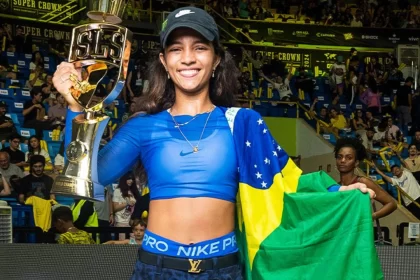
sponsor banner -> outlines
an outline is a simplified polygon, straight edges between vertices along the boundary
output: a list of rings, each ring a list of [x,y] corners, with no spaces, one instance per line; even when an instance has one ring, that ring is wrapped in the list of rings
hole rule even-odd
[[[0,13],[25,17],[38,18],[46,14],[51,13],[51,16],[61,13],[61,15],[55,19],[58,19],[64,17],[72,13],[77,10],[79,5],[79,1],[75,1],[74,3],[64,6],[70,1],[56,0],[0,0]],[[75,22],[80,19],[76,15],[72,15],[63,21],[68,23]]]
[[[284,44],[303,44],[326,45],[335,45],[355,47],[395,48],[399,44],[418,44],[420,36],[418,30],[410,29],[365,28],[351,27],[330,26],[295,24],[268,22],[247,21],[241,20],[231,19],[232,23],[239,28],[246,27],[253,30],[257,29],[259,33],[250,33],[251,37],[257,41],[273,42],[277,45]],[[227,25],[222,27],[227,28],[232,34],[238,34],[237,30]]]
[[[291,48],[284,48],[265,46],[254,46],[246,48],[248,51],[252,51],[255,56],[255,53],[259,53],[271,59],[277,59],[284,63],[286,68],[288,68],[292,65],[296,67],[304,66],[305,68],[314,70],[315,67],[318,67],[321,73],[329,70],[336,61],[337,56],[341,55],[345,60],[348,56],[350,51],[338,50],[340,51],[313,49]],[[380,63],[386,65],[391,62],[387,52],[376,52],[373,54],[378,55],[378,59]],[[232,53],[241,54],[240,46],[234,44],[224,43]],[[371,53],[365,53],[359,52],[360,59],[363,59],[365,64],[369,62]]]

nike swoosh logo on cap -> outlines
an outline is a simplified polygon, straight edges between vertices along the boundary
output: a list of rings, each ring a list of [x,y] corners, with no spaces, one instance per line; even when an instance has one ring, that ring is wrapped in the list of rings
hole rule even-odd
[[[192,12],[191,10],[182,10],[176,14],[175,17],[175,18],[179,18],[180,17],[188,14],[192,14],[196,12]]]

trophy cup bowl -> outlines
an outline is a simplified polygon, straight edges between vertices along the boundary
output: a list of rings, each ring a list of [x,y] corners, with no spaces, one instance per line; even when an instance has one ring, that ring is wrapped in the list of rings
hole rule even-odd
[[[73,74],[69,77],[73,84],[69,91],[73,98],[84,108],[84,112],[73,119],[71,141],[65,151],[67,160],[61,174],[56,177],[51,192],[58,195],[69,196],[75,198],[90,200],[103,200],[104,188],[98,181],[97,162],[97,157],[101,138],[110,118],[102,113],[102,108],[115,100],[123,89],[128,69],[132,38],[132,34],[127,28],[109,23],[92,23],[74,27],[72,34],[72,38],[69,56],[69,62],[74,63],[75,67],[79,72],[78,76]],[[112,90],[108,93],[100,84],[106,77],[114,82]],[[120,1],[109,1],[113,3]],[[107,1],[97,1],[103,3]]]
[[[102,22],[106,22],[116,24],[122,23],[121,17],[122,18],[126,4],[126,0],[92,0],[88,2],[88,8],[89,12],[87,13],[88,17],[95,21]]]

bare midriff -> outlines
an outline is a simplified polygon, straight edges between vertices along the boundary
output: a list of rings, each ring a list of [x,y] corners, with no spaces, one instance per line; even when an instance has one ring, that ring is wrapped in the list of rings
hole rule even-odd
[[[173,198],[175,199],[153,200],[150,203],[148,222],[148,230],[165,238],[184,244],[191,244],[220,237],[234,231],[234,224],[235,204],[231,202],[223,200],[211,198]]]

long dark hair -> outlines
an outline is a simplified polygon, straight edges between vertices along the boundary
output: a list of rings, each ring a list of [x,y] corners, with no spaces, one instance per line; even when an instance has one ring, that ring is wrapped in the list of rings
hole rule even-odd
[[[137,189],[136,182],[132,173],[133,172],[128,172],[120,178],[118,188],[119,186],[122,196],[122,197],[126,198],[129,197],[129,191],[131,191],[131,192],[136,199],[137,199]],[[131,186],[129,186],[126,181],[130,179],[134,180]]]
[[[167,73],[159,58],[157,56],[149,68],[148,76],[149,86],[146,92],[136,102],[136,113],[131,117],[136,117],[140,113],[154,114],[170,108],[175,104],[175,88],[172,80],[167,78]],[[210,81],[209,89],[211,102],[216,106],[231,107],[236,105],[235,94],[240,90],[237,81],[240,76],[240,72],[236,66],[232,56],[223,47],[219,42],[212,42],[215,52],[220,58],[220,62],[215,71],[214,76]],[[139,161],[135,168],[136,182],[142,187],[146,185],[148,180],[146,171],[141,161]],[[164,53],[163,49],[160,53]]]
[[[154,114],[162,111],[171,108],[175,102],[175,88],[172,80],[167,78],[167,73],[158,56],[150,65],[148,75],[149,86],[145,94],[140,97],[138,102],[136,102],[136,112],[144,112],[148,114]],[[215,77],[210,79],[210,99],[215,106],[231,107],[235,105],[235,94],[239,91],[237,80],[240,75],[240,73],[231,55],[227,52],[226,52],[221,44],[217,42],[213,42],[215,54],[219,56],[221,60],[214,73]],[[160,53],[164,53],[163,49]]]
[[[28,149],[29,153],[34,154],[34,149],[31,145],[31,143],[30,143],[32,139],[37,139],[38,141],[38,145],[37,152],[39,155],[41,151],[41,147],[40,138],[34,135],[30,137],[28,143]]]

